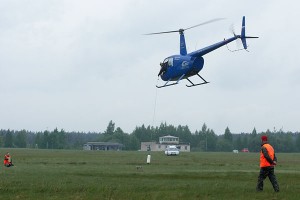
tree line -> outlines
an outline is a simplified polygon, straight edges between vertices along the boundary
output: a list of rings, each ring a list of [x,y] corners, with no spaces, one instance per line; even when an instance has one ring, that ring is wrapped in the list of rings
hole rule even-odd
[[[159,137],[169,135],[179,137],[180,143],[188,143],[191,147],[191,151],[214,152],[229,152],[235,149],[240,150],[247,147],[250,152],[256,152],[260,151],[261,135],[265,134],[269,137],[269,141],[276,150],[276,152],[300,152],[300,136],[299,132],[285,132],[281,129],[272,131],[268,130],[263,133],[257,133],[255,128],[250,133],[231,133],[229,127],[226,127],[223,134],[217,134],[204,123],[201,129],[192,133],[187,125],[185,126],[175,126],[162,123],[157,127],[143,125],[135,128],[132,133],[125,133],[120,127],[116,127],[114,122],[110,121],[106,129],[103,133],[91,132],[67,132],[62,129],[60,131],[56,128],[52,131],[44,130],[46,131],[36,132],[24,130],[0,130],[0,147],[11,148],[29,148],[52,149],[82,149],[84,144],[88,142],[114,142],[124,144],[123,150],[139,150],[141,142],[158,141]]]

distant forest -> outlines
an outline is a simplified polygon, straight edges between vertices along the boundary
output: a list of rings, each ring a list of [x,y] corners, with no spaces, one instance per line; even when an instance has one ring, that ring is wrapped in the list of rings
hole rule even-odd
[[[158,142],[159,137],[168,135],[177,136],[181,143],[189,143],[191,146],[191,151],[212,152],[229,152],[235,149],[240,150],[244,148],[248,148],[250,152],[256,152],[260,151],[261,138],[262,133],[257,133],[255,127],[251,133],[231,133],[229,126],[224,130],[224,134],[218,135],[204,123],[201,130],[196,130],[193,134],[190,130],[188,126],[175,126],[162,123],[157,127],[147,126],[143,125],[134,129],[132,133],[125,133],[120,127],[116,127],[114,122],[110,121],[106,129],[103,133],[66,132],[63,129],[59,130],[57,128],[52,131],[34,132],[26,130],[0,130],[0,147],[9,148],[28,148],[51,149],[82,149],[84,144],[88,142],[116,142],[124,145],[123,150],[139,150],[141,142],[155,141]],[[277,152],[300,152],[300,136],[299,132],[285,132],[282,130],[267,130],[264,134],[268,135],[269,141],[274,147]]]

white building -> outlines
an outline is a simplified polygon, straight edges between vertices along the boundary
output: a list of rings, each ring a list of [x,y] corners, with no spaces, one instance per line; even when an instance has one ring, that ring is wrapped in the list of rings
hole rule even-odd
[[[166,148],[170,145],[174,145],[182,152],[190,152],[190,144],[184,144],[179,142],[179,137],[172,136],[170,135],[166,135],[168,136],[159,137],[159,143],[153,142],[141,142],[141,151],[165,151]]]

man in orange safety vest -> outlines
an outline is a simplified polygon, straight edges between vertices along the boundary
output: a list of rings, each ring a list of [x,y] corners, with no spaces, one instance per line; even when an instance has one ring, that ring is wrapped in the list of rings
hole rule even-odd
[[[12,164],[12,160],[10,155],[7,151],[7,154],[5,154],[4,159],[4,166],[8,167],[15,166]]]
[[[258,191],[262,191],[263,189],[263,181],[264,181],[267,176],[272,184],[272,185],[275,192],[279,192],[279,186],[276,177],[274,173],[274,167],[277,163],[277,160],[274,149],[273,148],[268,142],[268,140],[267,136],[263,135],[261,138],[262,144],[261,142],[260,161],[260,173],[259,173],[257,185],[256,190]]]

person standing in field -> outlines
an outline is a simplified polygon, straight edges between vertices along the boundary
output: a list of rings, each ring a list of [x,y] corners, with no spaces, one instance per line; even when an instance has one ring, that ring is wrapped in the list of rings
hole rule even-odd
[[[256,190],[259,191],[263,191],[263,181],[264,181],[267,176],[271,182],[275,192],[279,192],[279,186],[276,177],[274,173],[274,166],[276,166],[277,162],[277,160],[274,149],[273,148],[268,142],[268,140],[267,136],[263,135],[261,138],[262,144],[261,142],[260,161],[260,173],[259,173],[257,185]]]

